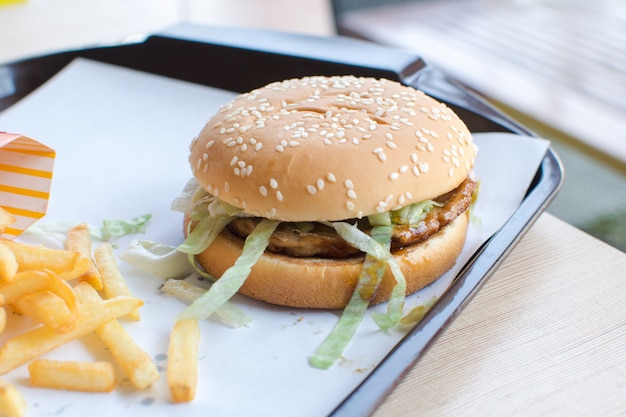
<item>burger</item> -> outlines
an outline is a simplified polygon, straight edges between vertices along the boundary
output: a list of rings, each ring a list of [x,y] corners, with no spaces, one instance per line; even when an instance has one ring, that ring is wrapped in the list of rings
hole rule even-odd
[[[473,170],[477,149],[466,126],[449,107],[416,89],[391,80],[351,76],[312,76],[275,82],[240,95],[221,107],[191,142],[189,160],[193,175],[190,203],[185,210],[186,242],[181,246],[217,282],[229,280],[229,290],[214,296],[225,300],[234,291],[271,304],[302,308],[341,309],[356,296],[369,306],[402,297],[427,286],[451,268],[462,250],[468,229],[470,207],[477,188]]]

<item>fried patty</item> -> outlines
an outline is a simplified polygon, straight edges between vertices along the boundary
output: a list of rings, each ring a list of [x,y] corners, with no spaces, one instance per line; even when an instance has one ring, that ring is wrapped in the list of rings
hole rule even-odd
[[[267,250],[276,253],[299,257],[346,258],[355,256],[360,254],[359,250],[351,246],[336,233],[334,229],[319,223],[312,222],[300,223],[285,222],[280,224],[272,236]],[[423,221],[415,225],[396,225],[393,230],[391,248],[394,250],[423,241],[453,221],[461,214],[468,209],[472,201],[472,197],[477,185],[475,180],[471,175],[454,190],[435,199],[442,205],[433,207]],[[243,239],[250,234],[261,219],[249,217],[242,217],[234,219],[227,227],[227,231]],[[366,220],[361,220],[359,228],[367,233],[371,229]]]

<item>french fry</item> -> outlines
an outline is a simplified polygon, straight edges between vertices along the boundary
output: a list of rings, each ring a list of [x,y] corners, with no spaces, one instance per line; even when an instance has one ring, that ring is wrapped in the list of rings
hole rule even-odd
[[[103,361],[93,362],[61,361],[41,359],[33,361],[29,364],[28,368],[31,384],[36,387],[88,392],[110,392],[116,387],[116,377],[113,365],[109,362]]]
[[[67,332],[60,332],[50,326],[41,326],[20,334],[6,341],[0,349],[0,375],[5,374],[19,366],[30,361],[51,350],[94,331],[105,323],[125,315],[144,304],[141,300],[129,297],[116,297],[116,298],[99,302],[80,302],[80,316],[74,328]]]
[[[70,331],[77,321],[77,317],[68,307],[65,301],[57,295],[48,291],[39,291],[19,299],[12,304],[12,308],[16,313],[28,316],[39,322],[63,332]]]
[[[109,243],[104,243],[96,248],[94,254],[96,264],[101,276],[105,298],[109,299],[119,296],[132,296],[131,292],[117,265],[112,247]],[[126,316],[126,318],[137,321],[140,320],[140,315],[137,309]]]
[[[56,271],[56,273],[62,280],[66,281],[70,281],[83,276],[88,273],[92,262],[90,259],[80,256],[77,260],[72,269],[70,270]]]
[[[158,369],[150,357],[135,341],[122,325],[116,320],[112,320],[96,329],[96,333],[99,338],[109,349],[113,357],[127,375],[134,386],[139,389],[145,389],[152,385],[160,376]],[[80,299],[97,302],[102,300],[97,292],[90,284],[83,282],[74,288]]]
[[[4,231],[7,227],[14,223],[16,219],[15,218],[10,212],[5,209],[1,207],[0,208],[0,233]]]
[[[0,242],[6,245],[14,254],[17,262],[23,270],[35,270],[48,269],[58,273],[73,270],[81,256],[78,252],[73,252],[61,249],[54,249],[45,247],[26,244],[12,241],[8,239],[1,239]]]
[[[0,333],[2,333],[6,327],[6,319],[7,321],[6,311],[4,307],[0,307]]]
[[[9,249],[9,247],[2,243],[0,243],[0,282],[5,281],[10,281],[14,278],[17,273],[19,266],[14,253]]]
[[[193,400],[196,394],[198,373],[198,352],[200,336],[200,332],[198,321],[194,319],[179,320],[175,324],[170,335],[168,350],[167,381],[173,402],[177,403],[184,402],[189,402]]]
[[[15,279],[9,282],[0,284],[0,294],[3,296],[4,304],[10,304],[27,295],[46,290],[51,292],[57,295],[65,301],[70,311],[75,312],[77,307],[77,303],[75,293],[69,285],[55,274],[50,271],[43,270],[41,271],[27,271],[18,273]]]
[[[27,405],[20,391],[12,384],[8,382],[0,380],[0,416],[5,417],[22,417],[26,415],[27,409]]]
[[[92,245],[91,238],[89,234],[88,225],[85,223],[80,223],[69,230],[67,234],[66,245],[66,249],[72,251],[80,253],[82,257],[89,260],[89,268],[87,272],[80,276],[80,280],[89,282],[96,290],[101,291],[103,287],[101,276],[92,259]]]

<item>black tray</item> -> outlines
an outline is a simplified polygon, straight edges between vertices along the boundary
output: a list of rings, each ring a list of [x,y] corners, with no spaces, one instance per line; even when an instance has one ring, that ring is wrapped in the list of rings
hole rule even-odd
[[[531,132],[493,107],[479,96],[430,66],[416,54],[342,37],[316,37],[267,31],[219,28],[186,24],[146,37],[140,41],[63,52],[0,65],[0,111],[6,109],[42,84],[75,58],[81,57],[205,85],[241,92],[278,80],[307,75],[325,75],[348,74],[389,78],[420,89],[446,103],[457,112],[472,132],[500,131],[533,137]],[[548,150],[519,208],[499,231],[492,236],[468,262],[451,285],[425,317],[383,360],[371,373],[333,412],[333,416],[358,416],[371,414],[421,357],[426,350],[476,293],[547,206],[558,191],[563,179],[560,162],[552,149]]]

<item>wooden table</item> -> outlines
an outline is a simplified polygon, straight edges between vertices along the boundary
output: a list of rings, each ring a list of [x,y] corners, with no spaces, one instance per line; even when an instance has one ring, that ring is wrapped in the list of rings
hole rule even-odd
[[[549,416],[611,416],[626,415],[626,255],[548,214],[543,214],[498,270],[380,408],[375,415],[436,416]]]
[[[544,213],[495,274],[379,409],[375,415],[430,416],[482,415],[595,416],[626,415],[626,255],[549,215]],[[92,0],[88,9],[76,0],[49,2],[33,0],[24,4],[0,8],[0,62],[53,50],[78,47],[143,31],[157,30],[185,19],[203,23],[241,25],[328,35],[332,31],[329,4],[323,0],[309,1],[305,10],[285,1],[275,0],[263,2],[263,8],[254,0],[233,0],[211,9],[201,2],[168,0],[134,1],[122,6],[120,1]],[[286,6],[278,19],[276,12],[283,2]]]

